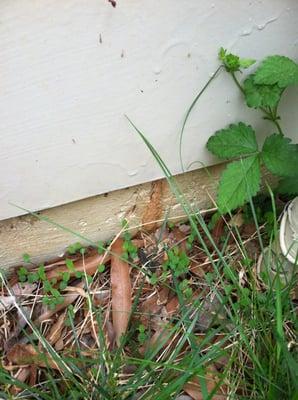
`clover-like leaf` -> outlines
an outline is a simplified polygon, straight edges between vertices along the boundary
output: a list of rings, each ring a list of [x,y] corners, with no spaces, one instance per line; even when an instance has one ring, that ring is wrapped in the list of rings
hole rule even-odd
[[[281,93],[282,95],[282,90],[277,84],[273,85],[259,85],[254,82],[254,73],[245,80],[243,86],[246,102],[249,107],[257,108],[262,107],[269,107],[273,108],[276,107],[280,99]]]
[[[237,124],[231,124],[228,128],[217,131],[214,135],[210,137],[207,143],[207,149],[219,158],[226,159],[252,154],[258,152],[258,147],[256,139],[255,133],[251,126],[245,124],[241,122]]]
[[[223,173],[220,180],[217,201],[219,209],[222,213],[228,212],[244,204],[250,197],[255,195],[258,191],[260,186],[260,163],[258,154],[238,161],[235,161],[229,164]]]
[[[284,56],[274,55],[266,58],[255,72],[254,81],[257,84],[273,85],[276,84],[281,88],[284,88],[290,85],[294,84],[298,84],[298,65],[294,61],[289,58]]]
[[[298,145],[292,144],[290,139],[285,137],[281,134],[274,134],[267,137],[264,143],[261,154],[263,162],[270,172],[278,176],[284,177],[297,175],[298,171]]]

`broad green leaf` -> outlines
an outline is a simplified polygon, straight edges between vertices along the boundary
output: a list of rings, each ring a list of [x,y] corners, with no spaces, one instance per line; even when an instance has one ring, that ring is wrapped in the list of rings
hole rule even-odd
[[[260,186],[260,164],[258,154],[238,161],[235,161],[229,164],[223,173],[220,180],[218,194],[217,203],[220,211],[225,213],[234,209],[244,204],[250,197],[255,195],[258,191]]]
[[[207,143],[207,149],[219,158],[226,159],[252,154],[258,151],[258,147],[254,130],[249,126],[241,122],[238,124],[231,124],[228,128],[217,131],[214,135],[210,137]]]
[[[243,88],[244,88],[245,97],[248,107],[258,108],[259,107],[269,107],[274,108],[279,103],[280,97],[282,93],[282,89],[277,85],[259,85],[254,82],[254,75],[250,75],[244,82]]]
[[[281,176],[293,176],[297,175],[298,171],[298,146],[294,144],[291,144],[291,140],[287,138],[280,134],[274,134],[267,137],[264,143],[261,154],[263,162],[270,172],[276,175]]]
[[[298,174],[297,176],[284,178],[280,181],[278,186],[277,189],[278,193],[284,194],[297,195],[298,195]]]
[[[270,56],[265,59],[256,71],[255,74],[254,80],[256,84],[260,84],[271,85],[277,84],[280,88],[284,88],[290,85],[294,84],[298,84],[298,65],[294,61],[284,56],[280,56],[276,55],[274,56]]]

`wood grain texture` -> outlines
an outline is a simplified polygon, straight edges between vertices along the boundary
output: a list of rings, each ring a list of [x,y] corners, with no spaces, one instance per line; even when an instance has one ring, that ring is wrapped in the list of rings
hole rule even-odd
[[[152,183],[147,183],[129,188],[115,191],[105,195],[101,195],[40,212],[40,217],[46,217],[86,238],[85,240],[48,222],[43,221],[29,215],[22,216],[0,221],[0,267],[7,270],[11,267],[22,263],[22,253],[28,253],[31,257],[33,262],[38,263],[53,259],[63,254],[67,246],[77,241],[87,245],[91,241],[107,240],[120,231],[121,227],[121,221],[124,217],[129,221],[130,227],[136,227],[136,230],[141,225],[149,205],[152,192]],[[218,179],[224,167],[224,163],[209,168],[209,174],[203,169],[176,176],[176,180],[185,197],[194,208],[202,210],[212,207],[211,198],[215,198]],[[170,190],[165,180],[163,180],[163,192],[161,204],[162,209],[161,218],[175,218],[179,220],[185,218],[183,211]],[[272,178],[267,175],[266,179],[272,182]]]
[[[144,226],[144,230],[149,232],[156,228],[157,224],[156,222],[162,218],[163,211],[162,207],[163,195],[163,188],[165,183],[163,180],[159,180],[154,182],[153,181],[150,196],[150,200],[143,213],[142,223]]]
[[[5,269],[18,264],[22,263],[22,253],[28,253],[31,257],[33,262],[39,263],[62,255],[68,245],[77,241],[88,244],[88,240],[95,241],[109,239],[120,231],[122,218],[127,218],[131,227],[141,225],[149,203],[152,190],[152,183],[147,183],[129,188],[112,192],[47,210],[41,212],[39,216],[48,218],[88,239],[84,240],[50,223],[38,219],[30,215],[11,218],[0,222],[0,266]],[[177,181],[186,198],[195,206],[201,209],[212,206],[208,194],[214,197],[217,181],[223,166],[219,165],[210,168],[212,178],[209,177],[205,170],[198,170],[177,176]],[[181,217],[183,213],[180,206],[170,191],[164,179],[164,186],[162,202],[162,219],[167,212],[169,217]]]

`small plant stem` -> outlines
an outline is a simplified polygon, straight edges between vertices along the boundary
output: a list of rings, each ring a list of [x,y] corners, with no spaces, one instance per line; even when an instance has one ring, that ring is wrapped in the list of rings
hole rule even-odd
[[[270,120],[276,127],[278,131],[281,135],[284,135],[281,127],[278,121],[277,122],[278,118],[276,114],[276,108],[275,111],[269,110],[271,111],[266,110],[264,107],[260,107],[260,110],[266,115],[266,119]],[[234,72],[230,72],[231,75],[236,85],[242,93],[244,96],[245,94],[244,90],[237,78]]]
[[[279,105],[280,99],[279,100],[277,104],[274,108],[275,109],[271,110],[274,120],[274,122],[277,128],[279,133],[282,135],[284,135],[284,134],[278,121],[279,117],[277,115],[277,110]],[[281,94],[285,91],[283,90]]]
[[[182,157],[182,146],[183,134],[185,129],[186,123],[192,110],[197,102],[201,96],[205,91],[209,85],[216,77],[218,73],[224,65],[220,65],[197,95],[195,98],[187,111],[186,115],[183,122],[180,134],[179,143],[179,155],[182,172],[184,172],[184,167]]]
[[[277,109],[274,110],[274,111],[270,109],[269,113],[265,108],[261,107],[259,108],[265,113],[268,118],[276,127],[279,133],[284,136],[283,132],[280,125],[278,121],[277,113]]]
[[[276,118],[273,122],[273,119],[272,121],[275,125],[277,128],[279,133],[284,136],[283,132],[279,123]]]
[[[235,83],[239,89],[242,93],[242,94],[246,94],[245,93],[243,88],[236,77],[235,73],[234,72],[230,72],[231,75]]]

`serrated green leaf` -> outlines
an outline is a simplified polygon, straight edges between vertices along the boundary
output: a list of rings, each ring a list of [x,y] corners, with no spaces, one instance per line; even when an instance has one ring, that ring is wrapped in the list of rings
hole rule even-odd
[[[82,243],[77,242],[73,244],[71,244],[71,245],[67,247],[67,252],[70,254],[74,254],[78,251],[83,247],[81,244]]]
[[[252,59],[244,58],[240,58],[239,61],[240,67],[246,69],[248,68],[256,62],[256,60]]]
[[[229,72],[235,72],[239,70],[240,66],[240,61],[239,57],[231,53],[227,53],[227,50],[221,47],[218,54],[219,59],[223,62],[224,65],[226,70]]]
[[[254,81],[254,73],[245,80],[243,86],[246,102],[249,108],[250,107],[256,108],[261,107],[269,107],[274,108],[279,103],[280,97],[282,93],[282,89],[277,85],[257,85]]]
[[[68,282],[70,278],[70,273],[68,272],[63,272],[62,275],[62,280],[66,282]]]
[[[277,192],[282,194],[297,195],[298,195],[298,174],[297,176],[284,178],[280,181],[278,186],[277,188]]]
[[[258,147],[254,130],[249,126],[241,122],[238,124],[231,124],[228,128],[217,131],[214,135],[210,137],[207,143],[207,149],[215,155],[220,158],[225,159],[230,159],[236,157],[253,154],[258,151]]]
[[[284,177],[297,175],[298,165],[298,146],[294,144],[291,144],[291,139],[287,138],[280,134],[274,134],[267,137],[264,143],[261,153],[263,162],[270,172],[278,176],[284,176]]]
[[[58,290],[55,288],[51,288],[51,290],[50,291],[53,296],[57,298],[61,295],[60,294],[59,290]]]
[[[65,289],[67,286],[67,282],[65,281],[61,281],[59,285],[59,290],[65,290]]]
[[[256,71],[255,74],[254,80],[256,84],[260,84],[271,85],[277,84],[280,88],[284,88],[290,85],[294,84],[298,84],[298,65],[292,60],[287,57],[283,56],[276,55],[274,56],[270,56],[265,59]]]
[[[219,209],[222,213],[228,212],[244,204],[250,197],[255,195],[258,191],[260,186],[260,164],[258,155],[255,155],[230,163],[222,174],[219,185],[217,202]]]
[[[223,63],[225,67],[228,72],[235,72],[239,70],[241,68],[245,69],[249,67],[255,63],[256,61],[252,59],[244,58],[242,59],[238,56],[231,53],[227,53],[227,50],[222,47],[221,47],[218,54],[219,60],[221,60]]]
[[[31,283],[37,282],[39,279],[39,277],[37,273],[30,273],[28,276],[28,282]]]
[[[37,271],[39,278],[39,279],[44,280],[46,280],[46,276],[45,269],[44,265],[40,265],[38,269],[38,273]]]
[[[25,276],[28,275],[29,272],[28,271],[25,267],[20,267],[19,271],[18,269],[18,274],[21,275]]]
[[[50,291],[52,287],[49,281],[44,281],[43,286],[44,284],[44,290],[45,292],[49,292]]]
[[[225,67],[228,72],[235,72],[239,70],[240,66],[240,61],[239,57],[231,53],[225,55],[224,62]]]
[[[70,259],[68,259],[66,258],[65,262],[68,269],[72,272],[75,268],[74,269],[74,264],[72,260]]]

